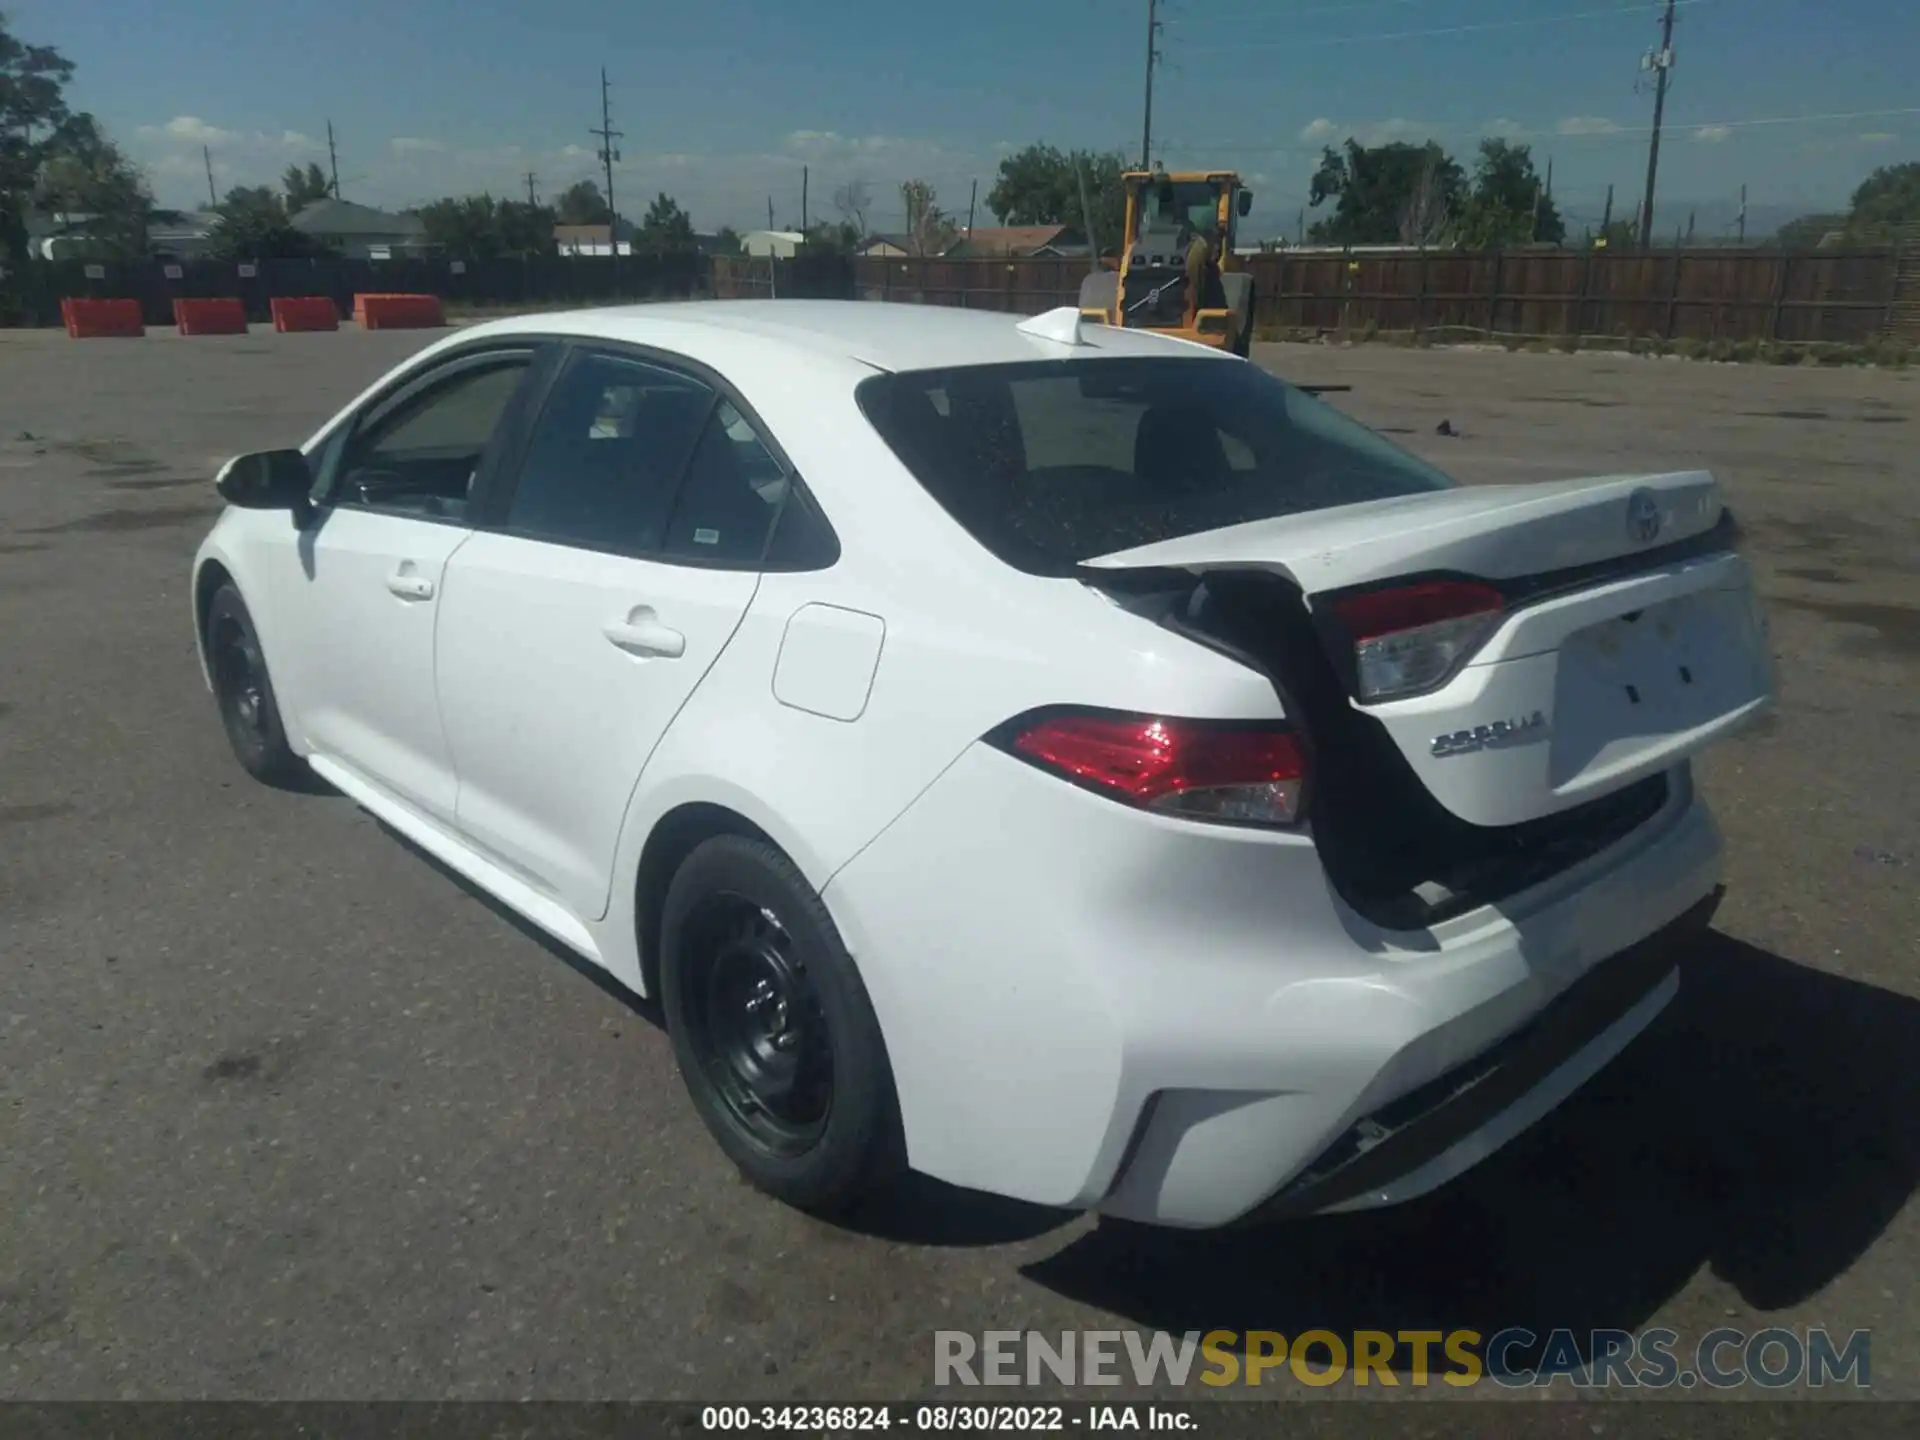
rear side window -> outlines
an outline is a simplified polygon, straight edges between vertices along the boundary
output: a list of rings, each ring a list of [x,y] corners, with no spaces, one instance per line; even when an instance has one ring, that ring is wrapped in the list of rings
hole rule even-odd
[[[533,429],[508,510],[507,529],[532,537],[637,556],[661,550],[680,475],[714,405],[715,392],[689,376],[624,357],[577,351],[557,379]]]
[[[757,565],[765,551],[768,534],[784,500],[790,480],[750,424],[729,401],[721,400],[714,408],[691,456],[667,532],[665,549],[674,556],[733,565]]]
[[[1002,560],[1033,573],[1058,574],[1105,554],[1237,524],[1451,487],[1452,479],[1332,408],[1251,365],[1226,363],[1209,357],[1042,362],[879,375],[862,382],[856,394],[864,413],[900,459],[956,521]]]

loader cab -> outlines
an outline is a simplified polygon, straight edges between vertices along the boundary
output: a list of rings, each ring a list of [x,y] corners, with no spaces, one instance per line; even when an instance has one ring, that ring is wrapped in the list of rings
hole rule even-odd
[[[1219,344],[1231,339],[1234,326],[1219,319],[1232,308],[1220,292],[1202,295],[1195,306],[1187,293],[1186,262],[1195,238],[1206,238],[1218,272],[1235,270],[1234,249],[1238,219],[1250,211],[1253,196],[1232,172],[1168,172],[1159,168],[1125,175],[1127,199],[1126,240],[1118,286],[1118,322],[1127,327],[1160,330],[1206,330],[1195,336]]]

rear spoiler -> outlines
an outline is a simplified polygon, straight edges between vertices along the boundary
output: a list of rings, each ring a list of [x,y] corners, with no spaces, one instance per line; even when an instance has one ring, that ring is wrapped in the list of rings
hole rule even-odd
[[[1316,396],[1327,393],[1340,393],[1349,392],[1354,388],[1350,385],[1325,384],[1321,385],[1297,385],[1295,388],[1309,395]]]

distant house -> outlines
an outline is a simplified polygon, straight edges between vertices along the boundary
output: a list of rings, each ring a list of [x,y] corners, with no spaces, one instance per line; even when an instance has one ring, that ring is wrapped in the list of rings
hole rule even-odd
[[[1090,250],[1084,235],[1075,227],[1063,225],[1038,225],[1005,227],[977,227],[963,233],[957,242],[947,253],[954,258],[1025,258],[1052,256],[1075,258],[1088,256]]]
[[[574,256],[631,255],[634,228],[629,222],[619,221],[616,226],[607,224],[559,225],[554,226],[554,240],[559,254]]]
[[[300,209],[290,220],[291,228],[324,243],[349,259],[391,259],[427,250],[424,224],[416,214],[391,214],[334,198],[324,198]]]
[[[796,254],[806,241],[801,233],[792,231],[754,230],[741,235],[741,252],[749,256],[788,258]]]
[[[97,216],[77,213],[53,214],[30,214],[26,222],[29,255],[48,260],[92,259],[104,252],[96,236]],[[209,248],[211,234],[220,217],[215,212],[156,209],[148,213],[147,246],[156,259],[181,260],[197,258]]]

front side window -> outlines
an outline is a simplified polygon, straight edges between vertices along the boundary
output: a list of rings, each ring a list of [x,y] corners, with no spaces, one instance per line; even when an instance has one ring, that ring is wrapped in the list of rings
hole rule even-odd
[[[974,538],[1010,564],[1037,574],[1070,574],[1077,564],[1112,553],[1232,525],[1451,487],[1452,479],[1332,408],[1255,367],[1208,358],[1105,359],[982,366],[874,376],[856,392],[863,412],[913,475]]]
[[[347,442],[333,494],[340,503],[376,510],[463,521],[469,494],[487,446],[524,377],[532,356],[517,353],[462,366],[442,381],[402,394],[383,408],[376,407]]]
[[[651,555],[662,550],[680,477],[715,405],[714,391],[688,375],[622,356],[582,351],[571,355],[534,425],[508,509],[506,528],[529,537],[634,555]]]

